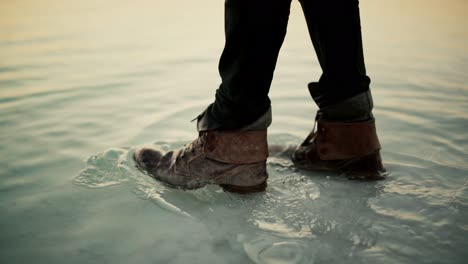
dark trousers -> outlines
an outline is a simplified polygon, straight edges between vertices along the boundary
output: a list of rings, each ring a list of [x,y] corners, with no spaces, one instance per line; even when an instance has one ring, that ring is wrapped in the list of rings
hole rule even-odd
[[[219,72],[223,81],[216,93],[215,102],[208,107],[211,116],[220,124],[222,129],[236,129],[251,123],[260,117],[270,108],[270,100],[268,95],[278,55],[286,33],[291,0],[225,0],[225,27],[226,43],[219,64]],[[370,81],[366,73],[363,54],[358,0],[300,0],[305,16],[311,39],[323,72],[313,92],[316,100],[321,107],[333,104],[368,90]]]

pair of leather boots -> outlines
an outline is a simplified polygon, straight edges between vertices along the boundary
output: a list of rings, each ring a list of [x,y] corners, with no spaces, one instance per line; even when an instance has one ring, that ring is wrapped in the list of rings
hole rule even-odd
[[[158,180],[170,186],[185,189],[195,189],[208,184],[216,184],[228,191],[240,193],[247,193],[265,191],[268,175],[266,167],[266,161],[268,156],[267,129],[267,124],[264,129],[241,129],[234,131],[229,131],[199,128],[199,136],[191,143],[180,149],[166,152],[151,148],[140,148],[135,151],[134,158],[139,168],[145,171]],[[301,169],[313,171],[332,171],[344,174],[353,179],[374,180],[382,178],[383,167],[380,152],[380,144],[376,132],[375,121],[372,115],[372,99],[369,90],[336,104],[321,108],[317,113],[315,120],[314,128],[304,141],[294,152],[291,158],[296,167]],[[198,118],[198,124],[203,123],[206,116],[202,114]],[[318,102],[311,89],[312,98]],[[270,116],[272,111],[267,111]]]

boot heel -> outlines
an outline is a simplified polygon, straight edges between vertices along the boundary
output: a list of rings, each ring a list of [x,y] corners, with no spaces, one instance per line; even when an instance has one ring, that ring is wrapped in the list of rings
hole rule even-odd
[[[250,186],[240,186],[225,184],[220,184],[224,191],[233,192],[231,193],[246,194],[260,192],[266,191],[265,190],[267,186],[267,182],[266,181],[258,185]]]
[[[381,180],[386,178],[382,174],[386,171],[382,165],[381,156],[378,151],[370,155],[354,159],[344,166],[341,170],[342,171],[348,174],[350,179],[365,180]]]

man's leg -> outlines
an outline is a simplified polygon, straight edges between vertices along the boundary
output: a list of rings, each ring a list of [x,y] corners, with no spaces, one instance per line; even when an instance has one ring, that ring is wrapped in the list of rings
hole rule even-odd
[[[300,167],[311,170],[329,170],[343,172],[365,179],[378,179],[384,170],[381,160],[380,151],[380,145],[376,132],[374,119],[372,113],[373,103],[369,88],[370,80],[366,73],[363,53],[358,0],[301,0],[302,5],[313,44],[323,71],[319,81],[309,84],[309,90],[319,109],[316,117],[317,125],[317,131],[312,131],[303,143],[293,155],[293,161]]]
[[[219,66],[222,83],[216,93],[216,100],[198,118],[197,128],[200,136],[186,147],[173,151],[165,152],[152,148],[136,149],[134,157],[139,167],[157,179],[173,186],[192,189],[208,184],[217,184],[230,191],[241,192],[255,192],[265,190],[268,175],[266,169],[266,160],[268,155],[267,136],[267,128],[271,122],[270,102],[268,94],[278,54],[286,32],[290,4],[290,0],[225,0],[225,20],[226,42]]]
[[[359,0],[301,0],[301,2],[309,30],[310,36],[317,54],[323,73],[314,91],[317,96],[315,99],[320,106],[325,106],[333,104],[358,94],[369,90],[370,79],[366,74],[363,52],[360,21],[359,6]]]
[[[225,5],[225,25],[226,43],[219,64],[219,72],[222,79],[222,83],[216,93],[215,101],[207,108],[198,130],[221,129],[226,130],[243,128],[254,122],[265,114],[257,128],[266,128],[271,121],[269,116],[270,102],[268,95],[279,51],[285,37],[289,14],[291,0],[226,0]]]

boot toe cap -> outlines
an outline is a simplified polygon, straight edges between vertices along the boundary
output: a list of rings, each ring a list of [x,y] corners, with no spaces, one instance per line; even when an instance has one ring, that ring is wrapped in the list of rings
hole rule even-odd
[[[149,171],[157,168],[157,166],[163,155],[164,154],[160,151],[155,149],[144,147],[145,148],[140,148],[135,151],[134,154],[134,159],[138,166],[141,168]]]

